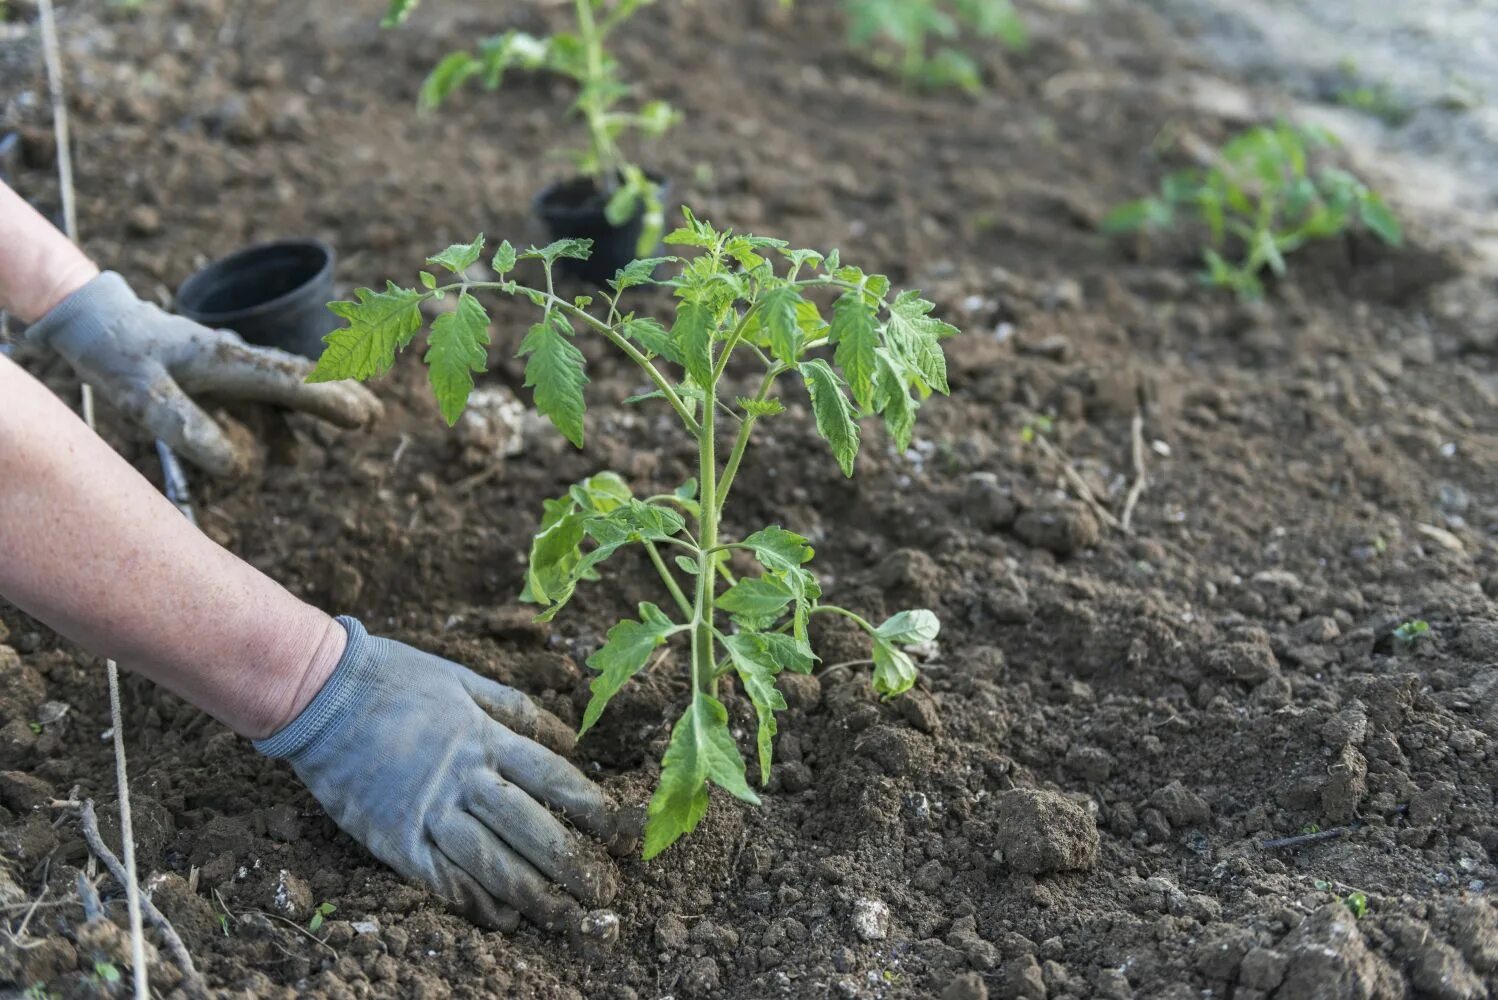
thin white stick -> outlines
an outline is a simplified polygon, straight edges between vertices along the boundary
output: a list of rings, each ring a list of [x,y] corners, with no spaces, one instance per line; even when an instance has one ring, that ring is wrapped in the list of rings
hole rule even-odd
[[[142,909],[136,867],[120,694],[118,665],[111,659],[106,661],[116,767],[117,789],[121,823],[121,837],[132,951],[133,983],[136,1000],[150,1000],[147,965],[144,944]],[[67,111],[63,86],[62,63],[52,0],[39,0],[44,57],[52,105],[65,233],[76,245],[78,236]],[[92,387],[86,381],[82,385],[82,406],[86,422],[91,429],[95,427]]]
[[[1131,451],[1135,474],[1135,478],[1127,494],[1121,517],[1122,528],[1126,532],[1132,531],[1132,519],[1137,504],[1148,484],[1148,478],[1145,463],[1145,451],[1143,433],[1143,412],[1137,408],[1131,423]]]

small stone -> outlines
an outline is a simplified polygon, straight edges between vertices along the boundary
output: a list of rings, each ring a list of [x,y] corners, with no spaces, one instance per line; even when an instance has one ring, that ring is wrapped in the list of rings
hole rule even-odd
[[[1022,955],[1006,964],[1001,975],[999,996],[1004,1000],[1045,1000],[1048,995],[1041,966],[1034,955]]]
[[[1099,837],[1094,817],[1072,800],[1055,792],[1035,789],[1016,789],[1002,794],[997,803],[997,844],[1010,868],[1019,872],[1036,875],[1065,870],[1090,870],[1098,863]]]
[[[912,689],[896,700],[901,716],[914,728],[924,733],[933,734],[941,729],[941,719],[934,699],[930,693],[919,689]]]
[[[1446,781],[1439,781],[1411,795],[1406,818],[1413,827],[1429,827],[1439,824],[1450,808],[1456,794],[1456,785]],[[0,795],[3,795],[3,786],[0,786]]]
[[[1363,754],[1349,744],[1341,750],[1327,766],[1328,777],[1321,789],[1320,798],[1323,817],[1334,823],[1346,823],[1355,817],[1358,807],[1367,791],[1368,764]]]
[[[1244,956],[1239,969],[1239,982],[1246,987],[1267,992],[1276,989],[1283,980],[1288,963],[1286,956],[1280,952],[1260,947],[1256,947],[1249,950]]]
[[[1097,784],[1104,782],[1111,776],[1114,764],[1113,756],[1099,747],[1073,747],[1067,754],[1064,762],[1066,767],[1090,783]]]
[[[1096,546],[1101,538],[1101,529],[1095,516],[1085,505],[1074,501],[1059,501],[1024,511],[1014,522],[1014,532],[1025,543],[1061,556],[1071,555],[1078,551]]]
[[[126,215],[126,230],[129,235],[136,237],[149,237],[155,235],[161,228],[161,219],[159,211],[150,205],[137,204]]]
[[[860,897],[854,901],[850,921],[854,933],[861,939],[867,941],[881,941],[887,938],[890,931],[891,917],[888,905],[879,900],[866,897]]]
[[[289,919],[299,921],[311,915],[314,905],[312,890],[306,881],[282,868],[277,875],[271,900],[272,907],[276,912]]]
[[[941,1000],[988,1000],[988,990],[980,975],[974,972],[969,972],[958,975],[942,991]]]
[[[657,947],[666,952],[678,952],[685,949],[689,940],[689,932],[684,922],[674,914],[666,914],[657,920],[654,929],[655,940]]]
[[[783,672],[776,681],[776,685],[786,700],[788,708],[809,711],[817,707],[822,697],[822,683],[815,675]]]
[[[1177,780],[1156,791],[1151,798],[1151,803],[1160,810],[1172,827],[1181,828],[1206,825],[1211,819],[1211,809],[1201,796],[1190,790]]]
[[[24,813],[39,809],[47,805],[55,797],[53,787],[44,780],[28,773],[17,771],[0,771],[0,804],[18,813]]]
[[[1230,642],[1208,651],[1205,665],[1209,671],[1221,677],[1250,684],[1257,684],[1280,674],[1280,667],[1271,648],[1266,645],[1242,642]]]
[[[720,971],[717,961],[709,956],[698,959],[693,963],[683,981],[685,991],[689,996],[708,997],[718,994],[720,987]]]

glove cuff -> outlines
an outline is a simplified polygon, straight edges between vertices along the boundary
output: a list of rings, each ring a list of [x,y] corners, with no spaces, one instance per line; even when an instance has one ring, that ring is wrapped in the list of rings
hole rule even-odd
[[[326,734],[336,728],[351,714],[377,676],[377,644],[382,641],[371,637],[359,621],[349,616],[340,616],[336,620],[347,632],[346,647],[337,665],[321,689],[297,717],[281,729],[267,737],[253,742],[256,751],[272,759],[295,759],[318,744]]]
[[[27,329],[26,336],[29,342],[52,346],[53,338],[66,330],[73,339],[91,340],[103,334],[121,317],[140,305],[141,301],[121,275],[111,270],[100,273],[68,296]]]

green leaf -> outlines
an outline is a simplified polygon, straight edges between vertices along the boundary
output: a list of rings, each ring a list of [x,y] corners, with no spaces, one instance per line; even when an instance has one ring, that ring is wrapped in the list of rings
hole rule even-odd
[[[708,807],[708,781],[716,784],[743,801],[757,805],[760,800],[746,782],[744,763],[727,725],[727,711],[719,701],[705,693],[694,692],[691,704],[675,725],[669,746],[663,759],[660,780],[648,807],[642,858],[649,860],[698,826]]]
[[[829,341],[836,345],[834,360],[847,378],[852,396],[860,408],[869,409],[873,404],[876,352],[880,342],[876,305],[861,291],[848,291],[834,302]]]
[[[590,683],[591,697],[584,714],[578,736],[587,732],[598,720],[611,698],[646,665],[653,652],[665,642],[676,626],[656,605],[646,602],[639,605],[640,621],[627,619],[616,624],[607,633],[605,644],[586,659],[587,666],[601,674]]]
[[[553,312],[548,320],[533,326],[520,346],[517,356],[530,358],[526,363],[524,387],[535,388],[535,403],[538,411],[549,418],[561,433],[576,446],[581,448],[584,440],[584,420],[585,404],[582,387],[589,381],[584,372],[585,359],[582,353],[569,339],[573,334],[570,325],[560,313]]]
[[[679,533],[686,526],[683,517],[674,510],[630,498],[621,501],[609,496],[602,504],[585,495],[573,498],[577,511],[584,512],[590,508],[607,510],[583,519],[583,533],[596,544],[595,548],[577,558],[570,558],[565,573],[553,577],[547,585],[546,595],[552,604],[535,619],[541,622],[552,621],[571,598],[580,581],[598,579],[597,568],[623,546],[633,543],[662,541]]]
[[[760,530],[744,539],[742,544],[753,550],[756,557],[765,568],[775,572],[791,572],[813,558],[815,552],[805,537],[775,525]]]
[[[917,671],[910,657],[885,637],[876,633],[872,636],[874,665],[873,686],[876,692],[887,697],[896,696],[910,689],[917,679]]]
[[[474,386],[473,374],[486,371],[489,315],[475,297],[464,291],[459,296],[456,310],[440,315],[433,323],[424,360],[428,367],[429,380],[444,418],[450,427],[454,425],[464,409]]]
[[[420,0],[390,0],[386,13],[381,22],[382,28],[393,28],[406,20],[411,12],[418,4]]]
[[[811,651],[809,645],[787,634],[775,632],[758,633],[764,643],[767,653],[775,664],[777,671],[790,671],[796,673],[810,673],[818,658]]]
[[[902,611],[890,617],[877,628],[877,633],[893,643],[900,645],[910,645],[929,642],[935,639],[940,631],[940,621],[933,612],[923,609]]]
[[[375,292],[365,287],[356,290],[356,301],[337,301],[329,304],[328,309],[348,323],[324,337],[325,348],[307,381],[324,382],[350,378],[364,380],[384,374],[393,364],[396,352],[408,345],[423,323],[419,305],[426,296],[414,290],[400,288],[390,281],[385,292]]]
[[[673,557],[676,564],[683,572],[691,576],[699,576],[701,568],[698,560],[686,555],[678,555]]]
[[[423,112],[429,112],[435,109],[455,90],[471,77],[480,73],[483,67],[481,61],[468,51],[448,53],[434,68],[422,83],[418,95],[418,109]]]
[[[834,455],[844,475],[852,477],[859,445],[859,430],[837,376],[824,360],[816,359],[798,365],[808,390],[818,431],[830,444]]]
[[[706,387],[711,383],[713,366],[712,346],[717,327],[716,319],[712,309],[704,303],[683,300],[677,307],[676,319],[670,331],[670,338],[688,375],[701,387]]]
[[[917,292],[905,291],[889,304],[890,318],[886,327],[886,343],[891,353],[917,372],[931,388],[943,394],[949,394],[946,361],[940,341],[957,333],[956,328],[930,316],[935,304],[921,298]]]
[[[910,446],[920,400],[911,397],[905,368],[888,352],[881,348],[876,355],[876,376],[873,403],[873,411],[882,415],[888,433],[902,451]]]
[[[674,338],[659,321],[648,317],[630,317],[621,324],[620,331],[623,335],[641,346],[649,358],[659,356],[679,365],[683,364],[683,357]]]
[[[655,283],[654,274],[660,265],[680,260],[673,256],[636,259],[620,269],[608,283],[618,292],[622,292],[628,288]]]
[[[1364,225],[1387,244],[1397,247],[1403,243],[1402,226],[1384,201],[1376,194],[1370,192],[1360,199],[1358,206],[1359,216]]]
[[[496,273],[502,276],[513,270],[517,262],[517,251],[507,239],[498,247],[491,261],[491,267]]]
[[[780,615],[795,596],[787,584],[777,577],[767,575],[739,580],[716,600],[719,608],[745,621],[755,623],[772,620]]]
[[[1118,205],[1104,216],[1099,225],[1100,230],[1107,234],[1122,234],[1147,229],[1167,229],[1173,221],[1173,212],[1169,203],[1153,198],[1146,198]]]
[[[783,695],[775,688],[775,676],[780,666],[770,654],[762,636],[754,633],[740,633],[720,636],[746,692],[755,708],[758,720],[757,745],[762,785],[768,784],[772,759],[773,739],[778,730],[774,714],[788,707]]]
[[[430,273],[422,270],[419,274],[419,278],[423,286],[429,290],[435,290],[437,286],[437,279]]]
[[[746,413],[757,418],[776,415],[784,412],[785,407],[778,399],[772,398],[761,400],[741,396],[737,398],[736,402]]]
[[[481,255],[485,244],[485,237],[481,232],[475,240],[468,244],[454,244],[438,254],[428,258],[426,263],[441,266],[461,277],[467,269],[475,263]]]
[[[540,259],[550,268],[559,259],[568,259],[587,260],[591,255],[594,242],[590,239],[568,238],[553,242],[542,248],[532,246],[519,255],[519,259]]]
[[[774,357],[787,363],[794,363],[800,353],[801,335],[797,309],[803,300],[798,290],[791,285],[771,290],[763,295],[759,303],[759,312],[762,324],[768,336],[769,346]]]
[[[632,494],[627,484],[614,472],[602,472],[574,485],[561,497],[544,501],[540,530],[533,540],[527,568],[527,581],[520,598],[524,602],[551,605],[558,599],[566,600],[580,577],[579,566],[583,559],[580,546],[585,536],[585,524],[589,518],[607,514],[632,501]]]

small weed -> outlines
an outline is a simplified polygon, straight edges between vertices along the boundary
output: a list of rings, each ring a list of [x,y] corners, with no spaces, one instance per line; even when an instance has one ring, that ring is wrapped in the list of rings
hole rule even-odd
[[[1429,622],[1419,619],[1404,622],[1394,630],[1393,634],[1396,639],[1405,644],[1412,644],[1418,639],[1427,635],[1430,631]]]
[[[320,930],[324,923],[326,918],[336,912],[336,906],[328,902],[322,902],[316,908],[308,924],[308,930],[314,933]],[[227,920],[221,917],[221,924],[225,929],[227,935]]]
[[[1029,37],[1025,24],[1009,0],[845,0],[849,21],[849,40],[856,47],[871,49],[876,63],[899,74],[908,87],[926,89],[957,87],[973,92],[982,90],[982,72],[977,62],[950,43],[964,35],[998,41],[1011,51],[1022,52],[1028,47]]]
[[[112,985],[120,982],[122,978],[120,970],[112,963],[105,961],[97,961],[94,965],[94,976],[101,982]]]
[[[1366,913],[1368,909],[1368,902],[1365,893],[1358,891],[1353,891],[1343,897],[1342,902],[1356,919],[1361,919]]]

